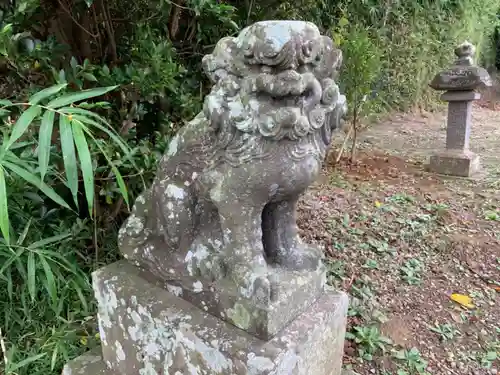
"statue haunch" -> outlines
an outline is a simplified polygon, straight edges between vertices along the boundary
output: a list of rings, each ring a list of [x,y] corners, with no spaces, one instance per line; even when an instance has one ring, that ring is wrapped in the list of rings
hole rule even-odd
[[[343,57],[330,38],[321,35],[314,24],[296,21],[267,21],[254,24],[242,30],[238,37],[223,38],[217,44],[213,53],[203,58],[203,68],[213,83],[213,88],[205,99],[203,111],[181,129],[171,141],[161,162],[152,187],[137,198],[131,215],[120,230],[119,245],[125,257],[165,280],[231,280],[242,297],[269,300],[273,291],[273,269],[277,267],[298,271],[319,268],[321,261],[321,251],[300,241],[296,224],[296,208],[299,197],[318,176],[333,130],[341,124],[346,111],[345,97],[340,94],[334,78]]]

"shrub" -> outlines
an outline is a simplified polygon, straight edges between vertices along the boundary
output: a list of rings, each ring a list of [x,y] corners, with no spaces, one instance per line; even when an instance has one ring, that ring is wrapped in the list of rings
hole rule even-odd
[[[337,45],[342,49],[343,55],[343,64],[340,76],[340,87],[345,92],[349,107],[350,127],[345,139],[347,140],[352,132],[353,136],[351,151],[351,161],[354,161],[357,139],[357,135],[360,129],[360,118],[363,113],[368,113],[371,109],[372,100],[376,94],[376,89],[374,86],[380,70],[381,61],[380,60],[381,54],[378,46],[373,43],[370,31],[356,24],[352,25],[348,25],[348,19],[342,18],[339,23],[339,27],[333,33],[333,37]],[[337,157],[337,162],[340,158],[343,151],[343,146]]]

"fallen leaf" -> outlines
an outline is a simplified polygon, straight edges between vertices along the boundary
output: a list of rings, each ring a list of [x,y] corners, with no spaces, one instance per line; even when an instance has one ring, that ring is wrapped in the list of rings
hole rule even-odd
[[[453,294],[451,294],[450,299],[464,307],[471,309],[475,308],[475,306],[476,305],[472,304],[472,300],[470,296],[455,293]]]
[[[496,284],[490,284],[489,286],[493,289],[497,291],[498,292],[500,292],[500,285]]]
[[[375,202],[375,206],[378,208],[380,208],[382,204],[377,200]]]

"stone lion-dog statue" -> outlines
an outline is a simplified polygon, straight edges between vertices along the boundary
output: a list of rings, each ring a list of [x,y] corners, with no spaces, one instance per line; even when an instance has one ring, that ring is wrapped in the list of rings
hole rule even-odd
[[[203,110],[173,137],[161,161],[152,186],[137,198],[131,214],[119,231],[119,247],[125,258],[162,280],[181,280],[185,284],[191,282],[193,292],[199,292],[208,286],[203,284],[225,280],[236,286],[237,293],[250,300],[265,301],[273,298],[273,270],[279,268],[294,272],[320,268],[322,253],[318,248],[302,243],[296,223],[296,209],[299,196],[318,178],[334,129],[341,127],[347,110],[345,99],[334,80],[342,61],[342,55],[329,37],[321,35],[315,24],[299,21],[265,21],[256,23],[242,30],[237,37],[227,37],[220,40],[212,53],[203,58],[202,65],[214,86],[205,98]]]

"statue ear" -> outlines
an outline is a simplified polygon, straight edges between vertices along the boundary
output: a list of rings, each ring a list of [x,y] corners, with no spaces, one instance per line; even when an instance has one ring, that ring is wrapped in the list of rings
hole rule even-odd
[[[336,79],[339,72],[342,66],[343,61],[343,57],[342,52],[340,49],[335,49],[334,52],[336,56],[335,58],[336,62],[334,66],[334,79]]]
[[[342,64],[342,51],[336,47],[330,37],[325,36],[321,36],[321,48],[320,59],[315,69],[315,74],[319,79],[328,78],[335,78],[336,73],[340,68]]]
[[[202,62],[202,66],[205,73],[213,83],[217,83],[220,79],[224,78],[233,71],[234,66],[233,61],[239,57],[236,56],[237,48],[234,37],[224,37],[216,45],[212,53],[203,57]]]

